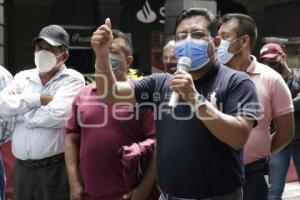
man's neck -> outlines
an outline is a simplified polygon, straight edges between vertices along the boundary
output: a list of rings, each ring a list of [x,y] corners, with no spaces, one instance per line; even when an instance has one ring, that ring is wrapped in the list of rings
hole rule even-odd
[[[213,66],[214,66],[215,60],[211,60],[207,65],[202,68],[198,70],[192,71],[190,73],[193,79],[194,80],[198,80],[202,78],[211,70],[212,70]]]
[[[246,72],[248,67],[251,65],[252,61],[251,57],[250,56],[251,55],[245,56],[238,58],[234,59],[234,58],[229,62],[225,65],[231,68],[239,71],[243,71]]]
[[[60,69],[60,67],[55,67],[57,68],[53,68],[51,71],[44,73],[39,73],[40,78],[43,85],[44,85],[51,80],[51,78],[57,74]]]

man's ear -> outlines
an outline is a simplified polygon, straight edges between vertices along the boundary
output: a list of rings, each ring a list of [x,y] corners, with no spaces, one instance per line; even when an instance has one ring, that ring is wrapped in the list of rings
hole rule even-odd
[[[127,61],[127,65],[128,67],[133,63],[134,57],[132,56],[127,56],[126,63]]]
[[[218,36],[214,38],[214,43],[216,48],[218,48],[219,47],[221,42],[221,38]]]
[[[242,48],[246,48],[248,45],[250,50],[251,49],[250,38],[248,35],[246,35],[241,39],[242,43]]]
[[[69,56],[69,52],[67,51],[65,51],[62,56],[62,58],[64,61],[65,62],[68,60]]]
[[[281,55],[283,60],[286,60],[287,59],[287,55],[285,54],[283,54]]]

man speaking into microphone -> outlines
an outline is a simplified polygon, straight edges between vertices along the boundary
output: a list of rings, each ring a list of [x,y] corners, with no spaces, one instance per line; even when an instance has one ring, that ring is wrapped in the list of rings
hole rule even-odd
[[[242,150],[250,131],[256,124],[257,109],[258,101],[254,85],[245,74],[232,70],[218,62],[215,58],[215,43],[220,42],[218,38],[213,39],[216,35],[218,26],[215,16],[205,9],[192,8],[182,12],[176,21],[175,30],[175,46],[177,59],[188,56],[191,60],[191,66],[189,71],[179,70],[173,75],[168,73],[162,74],[154,74],[140,81],[128,82],[117,82],[110,67],[110,62],[108,53],[112,43],[111,23],[109,19],[95,31],[91,39],[91,44],[96,56],[95,70],[96,74],[96,83],[99,93],[107,102],[114,103],[122,102],[131,103],[134,107],[144,102],[154,104],[158,115],[156,122],[157,134],[157,167],[158,183],[162,191],[161,200],[174,199],[242,200],[241,187],[244,181],[243,169]],[[167,112],[169,105],[170,95],[174,91],[180,95],[179,101],[173,111],[174,115]]]

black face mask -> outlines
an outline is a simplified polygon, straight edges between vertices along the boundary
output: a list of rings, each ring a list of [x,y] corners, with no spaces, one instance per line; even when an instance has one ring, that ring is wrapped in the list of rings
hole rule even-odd
[[[273,63],[269,63],[268,66],[270,67],[280,74],[282,74],[284,67],[284,65],[280,62],[271,62]]]
[[[177,68],[177,63],[164,63],[164,71],[167,72],[171,73],[172,74],[176,72]]]

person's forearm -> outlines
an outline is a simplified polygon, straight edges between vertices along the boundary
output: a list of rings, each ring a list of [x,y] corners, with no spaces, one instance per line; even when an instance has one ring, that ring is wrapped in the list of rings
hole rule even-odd
[[[114,102],[115,99],[113,93],[114,85],[116,85],[116,80],[111,69],[110,64],[108,53],[106,56],[96,57],[95,70],[95,80],[98,93],[103,100],[109,102]]]
[[[7,94],[1,94],[4,96],[0,96],[0,108],[1,106],[0,113],[0,117],[5,118],[7,118],[12,117],[16,115],[25,113],[31,110],[36,107],[40,106],[40,94],[34,93],[29,94],[31,95],[23,95],[17,94],[13,95]]]
[[[147,170],[139,186],[137,187],[142,187],[144,192],[149,196],[150,194],[156,179],[156,149],[154,149],[153,155],[151,160],[147,168]]]
[[[292,112],[273,118],[273,121],[276,128],[276,130],[271,136],[272,141],[271,142],[271,154],[274,154],[278,152],[284,148],[294,137],[294,113]]]
[[[66,138],[65,147],[65,157],[66,167],[68,175],[69,182],[70,186],[80,184],[80,180],[79,163],[79,142],[74,139]]]
[[[254,122],[248,122],[244,119],[224,114],[217,110],[211,103],[207,102],[205,106],[201,106],[198,110],[197,116],[205,125],[210,131],[213,135],[221,141],[232,147],[233,149],[238,150],[242,149],[248,138],[250,132]]]
[[[41,106],[24,114],[24,121],[27,128],[64,128],[66,119],[68,119],[70,110],[74,97],[78,92],[84,85],[84,78],[80,75],[81,76],[69,78],[56,92],[55,90],[55,94],[52,99],[52,97],[48,95],[41,95],[41,100],[43,99],[44,103],[49,102],[46,106]]]
[[[279,133],[277,130],[276,132],[272,134],[271,150],[271,154],[275,154],[282,150],[283,148],[291,142],[294,136],[294,133],[292,132]]]

